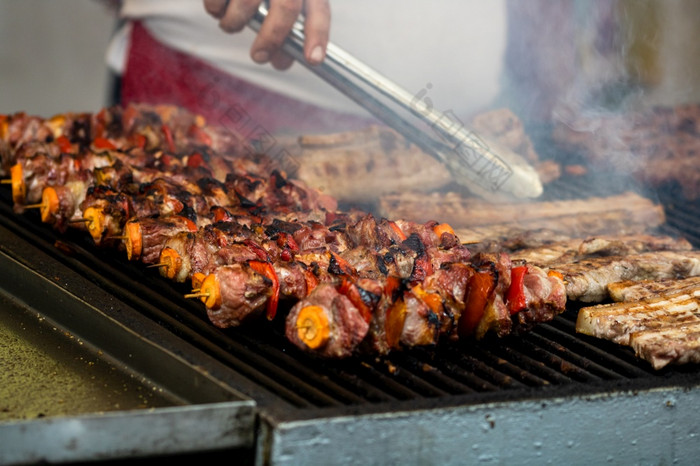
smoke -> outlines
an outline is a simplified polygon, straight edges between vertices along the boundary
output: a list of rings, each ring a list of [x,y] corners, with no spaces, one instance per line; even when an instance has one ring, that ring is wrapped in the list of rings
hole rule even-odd
[[[554,139],[567,140],[551,152],[563,163],[583,154],[583,162],[604,174],[617,173],[632,186],[643,172],[651,157],[659,157],[674,148],[658,145],[674,143],[667,127],[664,136],[655,138],[645,130],[653,119],[662,133],[664,126],[673,125],[676,119],[657,114],[661,105],[670,109],[700,100],[700,42],[694,39],[700,20],[700,3],[690,0],[667,2],[660,0],[620,0],[605,2],[531,0],[527,2],[510,0],[508,4],[509,38],[506,59],[505,93],[502,101],[521,117],[530,130],[553,127]],[[658,154],[648,153],[654,145]],[[570,152],[572,146],[583,150]],[[544,147],[551,142],[544,137]]]

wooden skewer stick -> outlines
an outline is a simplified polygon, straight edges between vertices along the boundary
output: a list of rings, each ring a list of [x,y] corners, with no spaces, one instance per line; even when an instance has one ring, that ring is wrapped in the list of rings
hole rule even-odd
[[[25,209],[28,209],[41,208],[46,206],[46,204],[42,203],[38,203],[40,204],[29,204],[24,206]]]
[[[2,179],[1,181],[0,179],[0,184],[10,184],[12,183],[12,179]]]
[[[70,223],[89,223],[93,221],[90,219],[81,218],[79,219],[71,219],[66,222]]]
[[[210,295],[210,293],[203,293],[199,292],[197,293],[185,294],[184,297],[187,298],[194,298],[209,297]]]
[[[123,239],[128,239],[128,236],[124,235],[121,235],[117,236],[108,236],[104,238],[107,239],[120,239],[125,240]]]
[[[145,266],[148,268],[157,268],[169,266],[169,264],[165,263],[158,263],[149,265]]]
[[[481,240],[472,240],[470,241],[462,241],[461,244],[464,245],[478,244],[482,242]]]

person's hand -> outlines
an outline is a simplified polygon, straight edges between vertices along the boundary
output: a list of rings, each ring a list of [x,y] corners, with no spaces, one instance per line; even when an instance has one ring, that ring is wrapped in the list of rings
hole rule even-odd
[[[254,61],[261,64],[269,62],[277,69],[285,69],[290,67],[293,62],[292,58],[281,50],[282,45],[297,18],[303,14],[305,18],[305,35],[304,54],[307,61],[312,64],[317,64],[323,61],[329,39],[330,21],[330,6],[328,0],[270,0],[269,12],[261,27],[259,32],[251,47],[251,56]],[[243,29],[261,4],[261,0],[203,0],[206,11],[219,20],[219,25],[225,32],[237,32]]]

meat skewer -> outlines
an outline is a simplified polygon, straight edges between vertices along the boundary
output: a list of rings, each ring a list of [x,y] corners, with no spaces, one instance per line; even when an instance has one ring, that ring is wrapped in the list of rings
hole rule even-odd
[[[420,267],[420,260],[413,260],[409,267],[398,266],[395,271],[406,275],[404,279],[415,282],[411,288],[399,291],[400,278],[372,268],[364,268],[362,276],[342,257],[357,258],[357,247],[337,254],[322,255],[329,260],[303,264],[302,270],[308,271],[311,266],[316,268],[316,277],[320,283],[312,289],[297,286],[295,299],[300,299],[287,317],[287,338],[305,350],[316,350],[325,356],[349,356],[367,336],[370,328],[376,329],[364,343],[381,352],[387,352],[401,344],[408,346],[435,344],[441,339],[475,335],[480,336],[493,329],[503,335],[509,333],[513,324],[510,315],[538,306],[539,312],[521,315],[514,325],[524,329],[539,321],[548,320],[555,314],[562,311],[565,295],[560,277],[547,277],[539,268],[519,266],[522,271],[516,288],[511,288],[509,262],[502,257],[500,266],[508,269],[501,273],[503,280],[491,279],[491,286],[484,288],[470,278],[489,274],[468,263],[459,263],[464,274],[457,292],[439,287],[450,278],[455,288],[458,267],[446,259],[464,259],[468,253],[451,257],[444,253],[437,261],[438,272],[426,279],[416,272]],[[208,274],[199,292],[189,296],[201,298],[219,325],[238,325],[257,309],[234,292],[246,292],[239,288],[230,289],[220,275],[233,273],[228,266],[220,263],[206,265],[199,259],[199,268],[193,269],[191,255],[182,248],[180,253],[172,254],[166,245],[161,255],[162,262],[184,264],[190,275],[197,272]],[[471,306],[470,313],[464,313],[465,319],[472,319],[472,324],[461,320],[465,306],[454,306],[455,301],[462,301],[467,289],[472,295],[465,300]],[[274,272],[267,277],[280,276],[285,267],[276,262],[270,265]],[[392,257],[400,257],[399,263],[407,260],[397,250]],[[303,250],[295,258],[304,258]],[[291,296],[292,292],[282,291],[283,295]],[[260,262],[246,257],[252,264]],[[281,280],[269,279],[272,284]],[[218,252],[226,248],[213,248]],[[448,265],[454,267],[446,273]],[[515,308],[517,299],[522,302]],[[402,267],[409,272],[399,272]],[[242,273],[240,266],[235,272]],[[502,295],[507,289],[509,296]],[[268,297],[276,296],[279,290]],[[225,319],[224,315],[235,316]]]
[[[369,324],[368,338],[361,342],[375,353],[386,353],[396,348],[423,345],[436,345],[441,339],[480,338],[491,330],[502,336],[511,332],[513,326],[523,330],[537,322],[549,320],[555,315],[563,311],[566,298],[561,278],[546,276],[540,269],[523,266],[520,284],[512,288],[507,273],[497,274],[494,269],[504,266],[502,261],[491,270],[465,263],[449,263],[423,282],[402,290],[402,282],[395,277],[387,277],[383,287],[366,287],[362,289],[376,297]],[[301,349],[330,357],[348,357],[356,349],[348,345],[348,332],[354,327],[346,323],[349,319],[348,303],[327,290],[321,290],[318,295],[309,296],[295,305],[287,317],[287,337]],[[318,335],[327,335],[319,341]],[[514,302],[521,302],[516,308]]]
[[[56,156],[40,158],[28,140],[21,143],[25,154],[13,149],[10,159],[18,166],[51,165],[59,182],[22,172],[18,178],[30,181],[32,198],[41,197],[42,220],[58,225],[72,224],[80,214],[87,221],[84,226],[98,245],[115,245],[121,239],[129,259],[160,267],[160,273],[177,281],[191,281],[192,294],[203,301],[211,323],[220,327],[236,326],[263,315],[274,319],[281,299],[294,305],[286,318],[286,336],[303,350],[327,357],[345,357],[364,350],[382,354],[403,347],[438,344],[442,339],[479,338],[491,331],[501,336],[549,319],[564,308],[562,277],[526,263],[512,263],[507,254],[483,254],[473,257],[448,225],[429,222],[423,224],[375,218],[362,213],[338,214],[336,201],[274,170],[247,162],[235,137],[211,131],[195,117],[161,108],[152,110],[112,108],[91,117],[88,130],[58,140],[53,133],[40,142],[50,145]],[[234,156],[209,157],[204,146],[234,148]],[[220,137],[218,146],[210,139]]]

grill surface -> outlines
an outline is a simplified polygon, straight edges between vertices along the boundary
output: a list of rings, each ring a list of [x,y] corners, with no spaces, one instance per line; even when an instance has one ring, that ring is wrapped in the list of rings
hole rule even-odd
[[[274,323],[261,322],[238,329],[221,330],[210,324],[199,302],[186,300],[182,296],[190,290],[164,279],[156,271],[128,261],[115,251],[96,249],[89,238],[76,234],[61,237],[40,222],[36,212],[19,215],[13,214],[7,191],[3,190],[0,205],[0,224],[72,270],[83,276],[181,339],[226,366],[235,376],[225,380],[230,387],[252,398],[263,420],[261,437],[274,438],[275,427],[290,422],[320,422],[337,418],[435,410],[450,410],[489,405],[493,403],[543,402],[570,397],[588,397],[603,393],[620,393],[663,388],[686,390],[700,385],[700,372],[697,366],[669,367],[656,372],[645,362],[637,359],[630,348],[576,334],[575,325],[578,308],[570,302],[567,312],[523,335],[501,339],[489,338],[477,343],[462,342],[435,348],[419,348],[379,358],[369,357],[337,361],[315,359],[291,346],[284,337],[281,319]],[[658,195],[666,209],[667,221],[661,232],[686,236],[696,248],[700,246],[700,207],[676,196],[672,187]],[[585,178],[548,186],[546,198],[576,198],[590,195],[590,185]],[[612,194],[631,187],[614,179],[600,184],[596,195]],[[257,458],[269,457],[272,439],[257,445]],[[38,267],[30,257],[15,257],[30,267]]]
[[[638,360],[628,348],[576,334],[574,327],[578,308],[571,305],[565,314],[525,335],[501,339],[489,338],[482,342],[451,344],[434,350],[422,348],[378,358],[369,357],[338,361],[319,360],[302,353],[286,342],[281,325],[263,322],[240,329],[219,330],[209,323],[199,302],[185,300],[182,295],[189,291],[162,278],[155,270],[131,263],[114,251],[96,249],[88,239],[79,235],[61,237],[40,223],[37,213],[31,212],[20,216],[12,213],[7,193],[3,191],[1,224],[46,252],[183,339],[232,369],[247,382],[233,387],[252,397],[260,409],[276,421],[309,419],[347,414],[369,413],[475,404],[487,402],[546,398],[614,390],[632,390],[659,387],[696,385],[700,380],[697,366],[691,366],[654,371],[646,362]],[[697,248],[700,244],[699,207],[680,200],[671,189],[660,195],[667,209],[668,220],[663,232],[684,234]],[[568,182],[548,188],[548,198],[572,198],[586,196],[590,186],[583,178],[577,183]],[[612,192],[621,188],[620,182],[602,183]],[[20,258],[30,264],[32,258]]]

